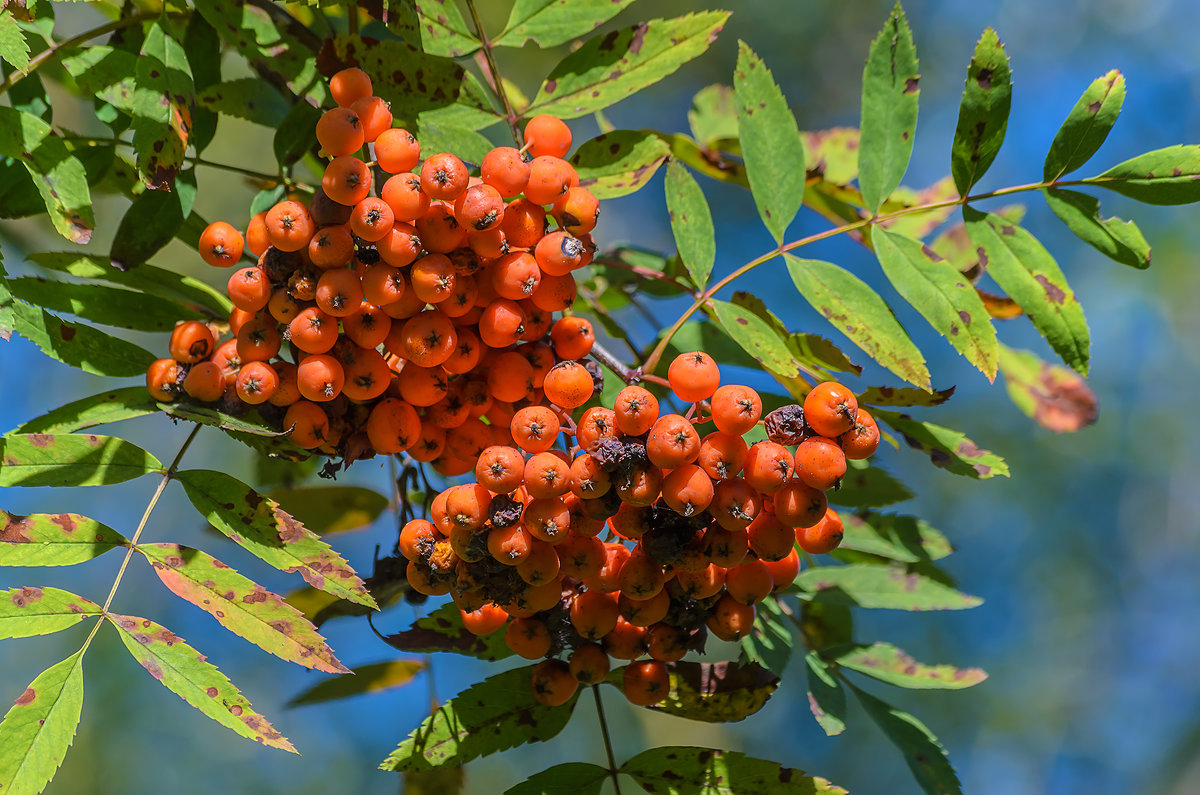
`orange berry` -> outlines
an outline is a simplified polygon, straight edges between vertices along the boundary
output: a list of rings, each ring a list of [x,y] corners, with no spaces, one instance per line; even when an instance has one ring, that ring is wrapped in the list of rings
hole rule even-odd
[[[527,149],[533,157],[546,156],[557,158],[565,157],[571,146],[572,138],[570,130],[562,120],[546,114],[540,114],[532,118],[527,122],[524,133]]]
[[[420,177],[414,173],[406,172],[389,178],[382,187],[380,197],[392,208],[396,221],[411,223],[425,214],[429,207],[430,197],[422,191]]]
[[[523,192],[528,181],[529,167],[518,150],[511,147],[498,147],[491,150],[483,159],[480,165],[481,177],[484,183],[494,188],[505,198],[513,198]]]
[[[712,633],[722,640],[729,641],[737,641],[749,634],[753,626],[756,611],[752,605],[741,603],[728,594],[724,594],[715,605],[707,621],[707,626]]]
[[[146,385],[150,394],[154,399],[165,402],[173,401],[178,395],[182,388],[182,383],[185,377],[183,370],[179,363],[173,358],[155,360],[147,370],[146,379]]]
[[[471,231],[480,232],[499,227],[503,219],[505,206],[502,196],[494,187],[486,184],[480,184],[467,188],[454,203],[454,214],[459,223]]]
[[[839,436],[838,440],[848,460],[863,460],[873,455],[880,443],[880,434],[876,421],[866,409],[858,408],[856,414],[854,427]]]
[[[253,255],[257,257],[265,253],[270,244],[269,238],[266,227],[266,212],[264,211],[256,214],[251,218],[247,226],[244,247]],[[228,264],[233,265],[236,260],[230,260]]]
[[[336,157],[327,165],[322,177],[321,187],[326,196],[334,202],[351,208],[367,197],[371,187],[371,177],[369,168],[360,159],[350,156]]]
[[[466,167],[458,157],[449,153],[438,153],[427,158],[421,168],[421,187],[424,193],[432,199],[454,201],[468,186],[468,175]]]
[[[587,188],[574,186],[569,188],[555,202],[552,209],[552,214],[561,228],[573,235],[578,236],[591,232],[597,224],[599,213],[599,201]]]
[[[784,558],[792,551],[795,538],[793,529],[785,524],[774,514],[762,511],[746,529],[749,547],[761,560],[774,561]]]
[[[590,399],[593,393],[594,385],[591,375],[583,365],[571,361],[559,363],[547,373],[543,387],[547,401],[567,409],[572,409],[582,405]]]
[[[836,442],[823,436],[817,436],[805,440],[797,447],[795,455],[795,475],[810,487],[824,491],[834,488],[846,472],[847,467],[845,455]]]
[[[501,227],[505,234],[509,246],[513,249],[526,249],[536,246],[546,233],[546,214],[544,209],[527,198],[520,198],[507,205]]]
[[[817,384],[806,397],[803,405],[805,422],[819,434],[832,439],[851,430],[854,426],[858,408],[857,400],[851,391],[839,383],[830,381]]]
[[[360,98],[370,96],[373,91],[372,80],[363,70],[354,67],[338,71],[330,80],[330,91],[335,101],[339,106],[348,107]]]
[[[265,402],[275,393],[279,385],[279,380],[276,371],[269,365],[261,361],[251,361],[243,365],[238,374],[235,384],[236,394],[244,402],[250,404],[257,404]]]
[[[681,354],[674,359],[668,369],[668,380],[674,393],[684,402],[697,402],[711,397],[717,390],[720,380],[719,368],[710,356],[702,351]]]
[[[773,494],[781,489],[791,477],[793,468],[793,455],[785,446],[770,441],[760,441],[749,447],[744,464],[744,476],[747,483],[760,492],[767,494]]]
[[[393,119],[389,104],[381,98],[376,96],[366,96],[358,99],[351,105],[351,109],[358,115],[365,143],[374,143],[382,133],[388,130],[391,126]]]
[[[349,224],[355,235],[368,242],[375,242],[381,240],[391,232],[395,221],[393,212],[389,205],[381,199],[368,196],[355,205]]]
[[[545,236],[535,245],[534,254],[539,267],[545,273],[553,275],[564,275],[581,266],[584,248],[582,242],[565,231],[556,231]]]
[[[602,646],[596,643],[585,643],[576,647],[569,658],[569,670],[580,684],[589,685],[598,684],[606,679],[610,669],[609,657]]]
[[[843,538],[844,532],[844,525],[839,515],[832,508],[828,508],[820,521],[811,527],[797,529],[795,533],[797,542],[804,551],[810,554],[827,554],[839,546]]]
[[[192,398],[205,402],[215,402],[223,396],[226,387],[224,375],[220,367],[212,361],[203,361],[195,364],[189,369],[182,385],[183,390]]]
[[[655,660],[630,663],[624,670],[622,688],[627,699],[635,705],[648,706],[660,703],[670,694],[670,681],[667,669],[664,663]]]
[[[216,340],[212,332],[207,325],[199,321],[185,321],[177,324],[172,331],[168,347],[171,357],[182,363],[195,363],[210,358],[216,347]]]
[[[574,171],[566,162],[557,157],[542,156],[534,158],[530,164],[529,178],[524,192],[528,200],[539,205],[553,205],[569,188]]]
[[[328,154],[334,157],[351,155],[361,149],[364,143],[364,131],[358,113],[350,108],[338,107],[325,112],[316,124],[315,132],[319,144]]]
[[[231,225],[223,221],[217,221],[208,225],[200,236],[198,249],[202,258],[207,264],[217,267],[230,267],[236,264],[242,255],[245,242],[240,232]],[[257,244],[262,243],[257,234],[253,242]],[[250,227],[254,227],[253,218]]]
[[[738,476],[742,471],[748,451],[745,441],[739,436],[733,436],[716,431],[703,437],[696,463],[715,481]]]
[[[510,425],[512,438],[525,452],[536,453],[545,452],[553,446],[560,431],[560,424],[557,416],[549,408],[542,406],[530,406],[518,410],[514,415]]]
[[[335,318],[348,317],[358,311],[364,298],[361,282],[354,271],[344,268],[338,268],[325,271],[318,280],[315,298],[317,307],[328,315]]]
[[[374,143],[374,151],[378,165],[387,173],[396,174],[410,171],[416,167],[420,158],[420,148],[416,138],[406,130],[399,128],[392,128],[381,131]]]
[[[614,409],[617,428],[626,435],[639,436],[649,431],[659,417],[659,402],[646,388],[634,385],[623,388],[618,394],[614,403]]]
[[[655,466],[672,469],[696,460],[701,446],[700,438],[691,422],[678,414],[667,414],[656,420],[650,430],[646,443],[646,452],[649,459]]]
[[[290,437],[295,444],[306,449],[313,449],[323,444],[329,433],[329,420],[324,411],[314,403],[302,400],[291,405],[285,415],[282,425],[284,429],[290,429]]]
[[[271,297],[271,286],[269,278],[264,270],[256,266],[249,266],[237,270],[230,277],[227,284],[227,293],[233,305],[244,312],[255,313],[266,307]]]
[[[701,468],[690,463],[674,469],[663,480],[662,495],[664,502],[675,511],[684,516],[692,516],[707,509],[713,500],[714,492],[713,482]]]
[[[555,659],[547,659],[535,665],[531,675],[531,690],[535,700],[544,705],[554,707],[561,706],[571,699],[578,687],[578,681],[565,661]]]
[[[827,498],[823,491],[811,487],[798,478],[792,478],[772,497],[775,513],[779,521],[792,528],[802,528],[814,525],[824,516],[827,506]]]
[[[757,424],[762,414],[762,404],[758,393],[749,387],[738,385],[726,385],[718,388],[711,397],[711,408],[712,418],[718,430],[732,436],[741,436],[747,433]]]
[[[345,378],[344,370],[338,359],[326,354],[313,354],[303,358],[298,365],[297,377],[300,393],[305,399],[315,402],[326,402],[334,399],[341,393]]]

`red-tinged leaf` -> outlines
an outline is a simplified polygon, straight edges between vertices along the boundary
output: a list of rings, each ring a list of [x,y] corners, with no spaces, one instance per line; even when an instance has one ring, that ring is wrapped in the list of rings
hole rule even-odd
[[[934,230],[941,226],[957,209],[957,205],[950,201],[958,198],[953,180],[949,175],[923,189],[916,190],[903,186],[897,188],[881,208],[880,214],[883,215],[921,206],[939,205],[930,210],[909,212],[879,224],[891,231],[922,240]]]
[[[759,711],[779,686],[780,678],[757,663],[742,665],[731,662],[705,663],[689,661],[669,663],[670,691],[665,700],[651,708],[659,711],[702,722],[721,723],[740,721]],[[618,673],[614,672],[609,681]]]
[[[838,735],[845,730],[845,719],[846,705],[845,692],[825,661],[815,651],[811,651],[805,657],[807,676],[809,709],[818,723],[828,736]]]
[[[31,795],[42,792],[57,770],[73,740],[81,716],[83,693],[82,653],[78,652],[43,672],[19,695],[0,723],[0,791],[10,795]]]
[[[335,678],[321,682],[289,701],[287,706],[292,707],[341,699],[363,694],[381,692],[407,684],[424,668],[421,662],[409,660],[395,660],[393,661],[370,664],[354,668],[351,672],[353,676]]]
[[[804,144],[807,173],[835,186],[844,187],[850,184],[858,175],[858,164],[860,137],[859,130],[855,128],[838,127],[825,130],[806,132],[802,133]]]
[[[9,434],[0,438],[0,486],[89,486],[119,483],[153,472],[161,472],[165,468],[154,456],[131,443],[119,438],[94,435]]]
[[[969,65],[952,147],[951,170],[958,193],[964,197],[986,172],[995,158],[1004,140],[1011,103],[1012,84],[1009,60],[996,32],[990,26],[981,35]]]
[[[376,603],[357,574],[343,558],[326,543],[279,507],[278,503],[256,492],[245,484],[223,473],[206,470],[185,470],[176,475],[194,506],[220,531],[267,563],[283,571],[298,572],[313,587],[372,608],[377,608]]]
[[[51,566],[70,565],[93,559],[118,546],[125,546],[128,542],[123,536],[105,525],[78,514],[36,514],[25,516],[0,511],[0,566]]]
[[[400,650],[414,652],[448,652],[491,661],[507,658],[513,654],[505,642],[503,629],[485,636],[477,636],[469,632],[463,624],[458,606],[452,602],[444,605],[414,622],[411,628],[387,637],[386,642]]]
[[[918,662],[901,649],[883,641],[870,644],[852,644],[825,649],[821,651],[822,658],[892,685],[912,689],[962,689],[978,684],[987,678],[986,672],[978,668],[960,669],[950,665],[929,665]]]
[[[890,426],[902,435],[909,446],[926,454],[934,465],[954,473],[977,479],[983,479],[999,476],[1009,477],[1009,466],[999,455],[980,447],[959,431],[927,422],[918,421],[907,415],[877,409],[872,416]]]
[[[90,600],[57,588],[19,587],[0,592],[0,639],[27,637],[53,633],[76,625],[87,618],[101,613],[101,607]]]
[[[914,517],[865,511],[858,514],[846,514],[842,516],[844,524],[844,536],[839,548],[858,551],[898,561],[912,563],[942,559],[954,551],[948,539],[941,533],[923,520]]]
[[[946,402],[955,392],[954,385],[945,390],[935,390],[931,392],[911,388],[883,386],[879,387],[867,387],[858,397],[859,405],[877,406],[912,407],[916,406],[929,407],[940,405]]]
[[[1036,354],[1001,346],[1000,371],[1004,378],[1008,394],[1016,406],[1045,428],[1058,433],[1077,431],[1095,422],[1099,412],[1098,398],[1085,380],[1072,370],[1040,359]]]
[[[173,593],[207,612],[227,629],[282,659],[329,673],[348,673],[348,669],[337,660],[327,642],[297,609],[220,561],[199,550],[169,543],[142,544],[136,548],[150,561],[160,579]]]
[[[660,138],[650,131],[614,130],[582,143],[570,160],[579,177],[579,185],[586,188],[599,199],[615,198],[635,192],[648,182],[669,156],[669,146]]]
[[[816,566],[802,571],[798,576],[796,582],[802,590],[811,593],[814,599],[835,604],[877,609],[894,609],[915,611],[968,609],[982,604],[982,599],[958,591],[928,577],[898,568],[865,564],[861,565]]]
[[[823,778],[805,776],[802,770],[784,767],[775,762],[753,758],[737,752],[708,748],[677,746],[664,746],[643,751],[621,765],[620,772],[630,776],[647,791],[697,795],[738,795],[743,792],[759,795],[846,795],[847,791]]]
[[[165,627],[142,617],[112,614],[107,617],[117,630],[121,640],[130,652],[149,674],[189,704],[220,724],[242,736],[274,748],[297,753],[292,744],[261,715],[253,710],[251,704],[229,680],[201,654]]]

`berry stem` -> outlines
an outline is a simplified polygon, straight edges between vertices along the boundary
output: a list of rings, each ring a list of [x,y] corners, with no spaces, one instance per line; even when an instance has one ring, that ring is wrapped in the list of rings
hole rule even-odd
[[[596,704],[596,708],[604,742],[608,763],[608,768],[614,784],[616,795],[621,795],[618,769],[616,765],[609,731],[600,693],[600,688],[598,684],[591,686]]]
[[[466,5],[472,18],[476,33],[480,41],[488,69],[490,73],[492,87],[501,102],[505,112],[505,119],[512,133],[514,140],[519,147],[523,146],[523,141],[515,108],[508,96],[494,56],[492,43],[487,36],[479,14],[475,6],[474,0],[466,0]]]
[[[697,290],[676,278],[652,269],[623,262],[614,258],[602,256],[595,258],[594,262],[599,265],[627,271],[632,273],[643,279],[654,281],[664,281],[690,294],[694,298],[698,298],[702,295],[702,291]]]
[[[638,382],[641,378],[639,371],[627,366],[620,361],[609,351],[598,342],[594,342],[591,351],[592,356],[602,364],[608,368],[628,385]]]

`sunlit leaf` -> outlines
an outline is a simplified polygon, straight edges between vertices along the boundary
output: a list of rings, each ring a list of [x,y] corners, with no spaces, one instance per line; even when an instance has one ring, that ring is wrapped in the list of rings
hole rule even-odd
[[[827,736],[834,736],[842,733],[845,729],[846,700],[845,692],[825,661],[814,651],[807,653],[805,658],[807,677],[809,707],[818,724],[825,732]]]
[[[90,600],[57,588],[27,586],[0,591],[0,639],[28,637],[52,633],[75,626],[90,616],[101,614],[101,607]]]
[[[414,132],[417,138],[422,151],[426,153],[453,152],[465,161],[478,164],[493,147],[492,143],[485,137],[479,133],[464,127],[423,120]]]
[[[918,783],[927,795],[960,795],[961,789],[957,776],[950,764],[945,750],[935,735],[917,718],[874,697],[851,684],[851,688],[867,713],[901,752]]]
[[[818,175],[822,181],[837,186],[847,186],[859,175],[859,164],[860,134],[858,129],[847,127],[835,127],[828,129],[802,133],[805,149],[805,164],[809,175]]]
[[[580,186],[586,188],[599,199],[613,198],[633,193],[646,184],[668,157],[669,147],[656,135],[650,132],[630,130],[615,130],[598,136],[581,144],[569,160],[578,172]]]
[[[190,66],[181,44],[171,37],[162,22],[156,22],[150,28],[135,66],[135,92],[133,100],[134,147],[137,154],[137,167],[147,185],[153,189],[170,190],[183,160],[190,136],[191,120],[190,114],[195,102]]]
[[[458,57],[471,54],[482,45],[469,28],[454,0],[416,0],[412,5],[412,16],[410,24],[402,7],[407,3],[391,4],[392,8],[401,7],[399,18],[403,23],[396,26],[403,34],[416,36],[414,43],[419,43],[422,50],[432,55]]]
[[[365,527],[373,522],[388,506],[388,498],[373,490],[356,486],[299,486],[288,488],[274,489],[267,494],[312,532],[322,535],[344,532]]]
[[[14,69],[24,71],[29,65],[29,46],[20,27],[12,14],[4,10],[0,15],[0,57]]]
[[[883,642],[876,642],[872,644],[853,644],[823,649],[821,655],[824,659],[892,685],[912,689],[962,689],[978,684],[987,678],[986,672],[978,668],[961,669],[950,665],[929,665],[918,662],[902,650],[891,644]]]
[[[253,66],[276,76],[278,80],[297,93],[308,92],[316,102],[320,103],[326,95],[324,83],[319,80],[311,41],[302,41],[294,37],[286,25],[280,24],[264,9],[241,0],[195,0],[193,5],[227,43]]]
[[[958,431],[940,426],[930,422],[916,420],[907,415],[877,409],[873,416],[893,428],[902,435],[909,446],[928,455],[935,465],[957,474],[979,479],[1009,475],[1009,469],[1004,459],[990,451],[979,448],[973,441]]]
[[[57,434],[70,433],[99,425],[155,414],[158,410],[158,404],[143,386],[121,388],[75,400],[38,417],[31,419],[14,429],[12,433],[31,434],[39,433]]]
[[[41,792],[56,772],[73,741],[81,716],[83,693],[82,652],[77,652],[38,675],[17,698],[0,723],[0,783],[10,795],[33,795]]]
[[[841,516],[844,527],[844,536],[839,548],[859,551],[903,562],[938,560],[952,553],[953,548],[945,536],[923,520],[910,516],[865,512],[858,514],[845,514]]]
[[[883,202],[900,184],[911,156],[917,123],[920,73],[911,28],[898,2],[880,32],[870,46],[863,74],[861,134],[858,163],[860,188],[868,211],[875,214]]]
[[[755,662],[742,665],[731,662],[708,663],[704,662],[680,661],[668,664],[670,690],[664,700],[650,708],[658,711],[703,722],[720,723],[740,721],[758,712],[779,686],[780,678]],[[610,680],[623,675],[623,668],[610,674]]]
[[[1073,371],[1045,361],[1032,352],[1018,350],[1001,346],[1000,367],[1010,399],[1026,414],[1047,429],[1060,433],[1077,431],[1095,422],[1099,412],[1098,398],[1086,381]]]
[[[994,160],[1004,140],[1011,103],[1012,80],[1008,58],[996,32],[990,27],[984,31],[977,44],[969,66],[951,151],[951,172],[959,195],[965,196],[986,172]]]
[[[2,325],[35,344],[47,356],[92,374],[118,377],[143,376],[156,356],[139,346],[82,323],[67,321],[28,303],[14,299],[0,282],[0,318],[8,318]]]
[[[45,205],[55,229],[65,238],[79,244],[85,244],[90,241],[95,222],[86,174],[81,162],[69,152],[61,139],[44,120],[30,113],[7,107],[0,107],[0,157],[11,157],[23,166],[32,178]]]
[[[61,271],[81,278],[102,280],[144,292],[150,295],[176,301],[190,307],[201,308],[218,318],[225,319],[233,307],[225,293],[199,280],[166,269],[145,265],[125,271],[114,268],[108,256],[71,252],[41,252],[29,254],[27,258],[38,265],[52,270]]]
[[[958,591],[925,576],[898,568],[870,565],[841,565],[837,566],[818,566],[801,571],[796,581],[802,590],[812,594],[812,598],[830,603],[869,608],[917,611],[934,610],[955,610],[972,608],[982,603],[982,599]]]
[[[819,777],[804,776],[803,771],[784,767],[774,762],[753,758],[737,752],[718,749],[680,746],[664,746],[643,751],[621,765],[620,772],[630,776],[648,791],[698,795],[738,795],[749,792],[768,795],[844,795],[847,791]]]
[[[381,692],[405,685],[425,667],[419,662],[408,660],[393,660],[393,661],[369,664],[355,668],[350,672],[354,676],[343,676],[320,682],[289,701],[287,706],[293,707],[342,699],[364,694]]]
[[[1125,94],[1125,78],[1119,71],[1114,69],[1092,82],[1079,99],[1056,134],[1045,159],[1043,175],[1045,181],[1052,181],[1083,166],[1104,142],[1120,114]]]
[[[531,39],[543,48],[553,47],[589,33],[628,6],[634,0],[517,0],[513,5],[503,31],[494,39],[493,44],[498,46],[519,47]]]
[[[59,282],[36,277],[21,277],[8,279],[8,285],[15,297],[42,308],[77,316],[94,323],[142,331],[155,332],[170,331],[179,320],[205,319],[204,314],[179,304],[166,301],[147,301],[145,296],[135,291],[102,285]]]
[[[1047,189],[1042,192],[1049,207],[1072,232],[1085,242],[1118,263],[1139,269],[1149,268],[1151,259],[1151,248],[1134,222],[1113,218],[1102,218],[1099,213],[1099,200],[1090,195],[1062,189]]]
[[[795,361],[785,343],[771,326],[761,318],[744,307],[714,299],[709,302],[722,328],[761,366],[785,376],[794,376],[798,373]]]
[[[159,403],[159,409],[170,417],[222,429],[228,436],[248,446],[267,454],[291,461],[301,461],[311,456],[311,451],[299,447],[292,441],[288,432],[266,424],[261,415],[252,410],[241,417],[223,413],[215,404],[206,404],[183,399],[168,403]]]
[[[705,87],[694,95],[688,114],[689,126],[696,142],[703,147],[712,147],[723,139],[736,139],[738,135],[737,110],[736,99],[732,87],[722,84],[714,84]]]
[[[1085,181],[1091,184],[1111,190],[1148,204],[1159,205],[1185,204],[1200,201],[1200,145],[1176,145],[1145,153],[1115,166],[1096,177]]]
[[[54,566],[71,565],[93,559],[114,548],[128,543],[124,537],[105,525],[78,514],[35,514],[23,516],[0,510],[0,566]]]
[[[121,438],[92,435],[64,434],[60,435],[11,433],[0,438],[0,486],[92,486],[119,483],[153,472],[161,472],[165,468],[152,454]]]
[[[527,779],[505,790],[504,795],[599,795],[611,773],[605,768],[591,763],[573,762],[559,764],[531,776]]]
[[[452,602],[443,605],[415,621],[411,628],[387,637],[386,641],[395,648],[411,652],[448,652],[490,661],[505,659],[513,654],[505,642],[503,628],[489,635],[476,636],[465,628],[457,605]]]
[[[716,250],[712,215],[702,190],[684,166],[674,160],[669,163],[665,182],[666,200],[673,236],[681,258],[695,284],[702,289],[706,287],[714,264]]]

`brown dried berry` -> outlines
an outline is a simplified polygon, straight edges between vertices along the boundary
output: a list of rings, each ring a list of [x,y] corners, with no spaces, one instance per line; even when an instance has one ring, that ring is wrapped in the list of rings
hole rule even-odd
[[[813,434],[805,424],[803,409],[800,405],[793,404],[779,408],[769,413],[764,420],[767,436],[770,441],[787,446],[797,445]]]

